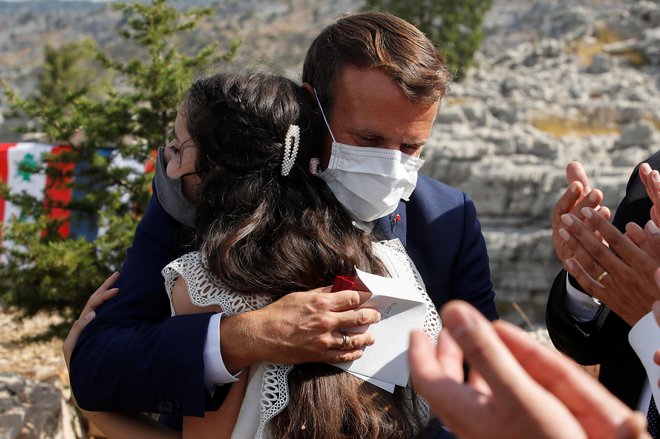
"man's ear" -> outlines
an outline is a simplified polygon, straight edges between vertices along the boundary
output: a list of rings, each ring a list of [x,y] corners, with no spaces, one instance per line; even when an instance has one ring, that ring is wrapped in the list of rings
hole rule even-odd
[[[304,82],[305,83],[302,83],[301,87],[314,101],[314,88],[308,83]]]
[[[302,90],[306,93],[314,104],[315,108],[315,113],[319,115],[319,106],[318,102],[316,98],[314,89],[311,84],[304,82],[301,86]]]

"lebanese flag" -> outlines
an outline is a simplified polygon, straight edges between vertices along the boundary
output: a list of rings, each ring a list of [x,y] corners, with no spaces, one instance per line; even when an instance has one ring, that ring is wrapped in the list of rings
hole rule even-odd
[[[51,145],[36,143],[0,143],[0,180],[8,184],[11,191],[16,193],[24,191],[38,199],[43,199],[45,204],[48,200],[61,202],[65,206],[74,196],[83,196],[73,192],[71,188],[67,186],[72,177],[57,181],[43,173],[29,172],[37,169],[38,165],[42,163],[42,157],[45,152],[55,155],[67,150],[68,146]],[[58,230],[62,237],[75,236],[82,236],[92,242],[104,229],[99,229],[95,223],[90,223],[89,219],[78,216],[72,218],[68,210],[60,208],[52,208],[49,213],[49,217],[53,219],[66,219]],[[157,150],[152,151],[151,158],[145,163],[140,163],[134,160],[123,158],[115,148],[99,148],[98,152],[109,160],[109,167],[129,167],[137,174],[154,172]],[[5,200],[0,195],[0,245],[10,245],[12,243],[2,240],[1,229],[2,224],[7,222],[14,216],[20,219],[20,208]],[[58,167],[71,175],[74,170],[74,164],[51,163],[47,166]],[[128,201],[128,194],[125,194],[124,201]]]
[[[71,199],[72,193],[71,188],[67,187],[70,177],[63,181],[56,181],[42,173],[36,172],[38,167],[42,162],[44,153],[50,153],[56,155],[67,150],[67,146],[50,145],[35,143],[0,143],[0,180],[7,184],[12,192],[18,193],[24,191],[38,199],[58,201],[66,205]],[[6,223],[14,216],[20,219],[20,207],[16,206],[0,197],[0,222]],[[53,208],[49,214],[50,218],[65,219],[69,218],[69,212],[61,208]],[[56,166],[65,171],[73,171],[73,164],[52,163],[48,166]],[[59,229],[60,234],[65,238],[69,233],[69,224],[67,220]]]

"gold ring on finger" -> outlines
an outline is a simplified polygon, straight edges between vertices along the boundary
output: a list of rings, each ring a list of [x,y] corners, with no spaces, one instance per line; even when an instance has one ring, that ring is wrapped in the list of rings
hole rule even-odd
[[[609,274],[607,271],[603,271],[603,273],[602,273],[598,276],[597,281],[600,282]]]

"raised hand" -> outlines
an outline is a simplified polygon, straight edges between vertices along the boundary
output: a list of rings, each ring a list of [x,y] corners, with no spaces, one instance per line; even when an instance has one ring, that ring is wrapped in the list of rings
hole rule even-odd
[[[432,409],[457,436],[464,438],[502,438],[517,437],[562,438],[608,437],[629,438],[648,437],[644,431],[645,420],[641,414],[633,412],[577,366],[558,354],[542,346],[518,328],[501,321],[491,324],[472,307],[464,302],[451,302],[443,308],[441,315],[446,328],[441,332],[438,347],[433,347],[424,333],[414,333],[411,338],[410,359],[413,382],[416,390],[429,401]],[[463,383],[463,356],[479,376],[467,384]]]
[[[597,208],[603,200],[603,195],[601,191],[596,189],[591,189],[588,177],[582,165],[575,161],[568,164],[566,170],[566,175],[569,185],[567,189],[557,202],[552,213],[552,224],[553,244],[558,257],[562,262],[573,256],[570,246],[567,246],[565,240],[560,236],[559,231],[563,226],[561,220],[562,215],[570,213],[582,220],[581,209],[585,207]],[[610,210],[604,207],[600,211],[609,218]]]
[[[639,168],[639,176],[646,189],[647,193],[653,204],[650,213],[651,220],[653,220],[655,224],[660,226],[660,173],[656,170],[652,170],[650,166],[646,163],[642,163]]]
[[[601,301],[632,326],[643,316],[649,312],[654,301],[660,299],[660,290],[655,282],[655,271],[660,265],[660,233],[651,221],[644,230],[633,224],[628,224],[630,238],[623,234],[611,224],[599,213],[589,208],[583,208],[583,216],[587,218],[587,225],[571,214],[561,216],[564,227],[560,232],[567,248],[571,249],[573,256],[564,261],[566,268],[587,292]],[[604,238],[609,246],[603,243],[600,236]],[[598,236],[592,228],[599,232]]]

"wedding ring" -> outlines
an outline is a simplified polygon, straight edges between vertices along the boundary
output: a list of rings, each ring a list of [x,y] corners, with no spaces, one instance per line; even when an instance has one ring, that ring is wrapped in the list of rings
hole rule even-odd
[[[350,338],[349,336],[342,332],[342,344],[340,349],[346,349],[349,344]]]
[[[609,273],[606,271],[604,271],[599,277],[598,275],[597,281],[599,282],[603,280]]]

